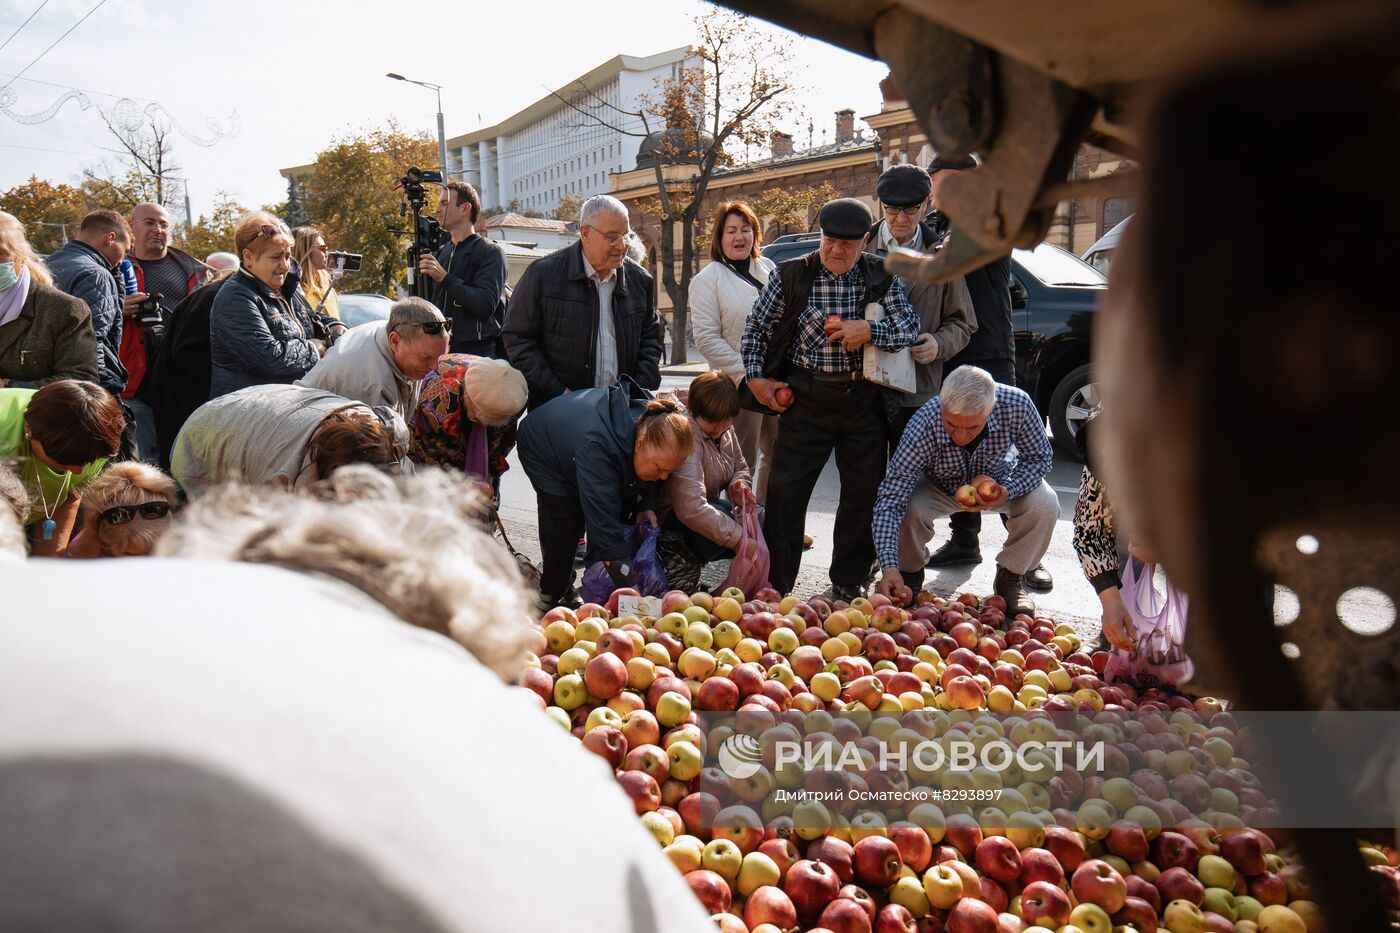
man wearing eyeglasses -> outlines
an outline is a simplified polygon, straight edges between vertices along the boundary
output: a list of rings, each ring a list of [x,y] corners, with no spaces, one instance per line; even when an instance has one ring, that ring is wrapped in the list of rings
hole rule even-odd
[[[964,348],[978,327],[966,282],[961,277],[945,284],[902,280],[908,299],[920,315],[920,335],[911,350],[916,366],[916,386],[913,394],[886,390],[884,394],[891,427],[889,442],[891,453],[897,447],[909,419],[921,407],[937,395],[942,383],[944,363]],[[926,222],[931,188],[930,175],[918,166],[906,164],[893,166],[877,179],[876,194],[885,217],[871,227],[866,240],[866,251],[882,257],[896,246],[930,253],[942,240]]]
[[[409,296],[393,305],[388,320],[382,324],[372,323],[353,328],[331,346],[317,364],[296,385],[322,389],[369,406],[386,406],[395,410],[407,423],[417,404],[419,384],[448,350],[453,326],[438,309],[424,299]]]
[[[571,390],[612,387],[625,374],[643,388],[654,390],[660,386],[661,326],[655,307],[653,277],[627,256],[630,225],[626,207],[612,196],[598,195],[585,202],[580,213],[580,241],[530,265],[520,280],[508,307],[503,337],[511,364],[523,373],[529,387],[529,410]]]

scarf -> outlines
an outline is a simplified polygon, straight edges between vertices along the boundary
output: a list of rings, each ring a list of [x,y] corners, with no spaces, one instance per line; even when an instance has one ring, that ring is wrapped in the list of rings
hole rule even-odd
[[[21,271],[15,284],[0,294],[0,326],[7,324],[18,317],[27,298],[31,279],[28,267]]]

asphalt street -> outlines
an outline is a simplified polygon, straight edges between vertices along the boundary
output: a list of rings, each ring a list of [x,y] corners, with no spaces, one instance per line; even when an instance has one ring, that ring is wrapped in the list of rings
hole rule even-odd
[[[1034,595],[1039,607],[1054,617],[1089,623],[1097,634],[1098,599],[1080,572],[1072,547],[1072,516],[1082,467],[1077,463],[1057,461],[1048,480],[1059,496],[1061,515],[1045,563],[1056,581],[1052,592]],[[825,467],[808,508],[807,533],[814,538],[814,546],[805,553],[795,592],[804,597],[820,593],[830,585],[827,570],[831,554],[834,518],[839,494],[839,482],[834,457]],[[535,560],[539,557],[534,493],[514,454],[510,458],[511,468],[502,479],[500,514],[515,546]],[[984,519],[981,543],[984,561],[976,567],[968,566],[928,572],[925,588],[942,593],[972,592],[982,595],[990,594],[995,567],[994,557],[1007,536],[1001,522],[995,516]],[[663,391],[687,386],[692,375],[665,375],[662,382]],[[935,547],[947,538],[947,521],[940,521]]]

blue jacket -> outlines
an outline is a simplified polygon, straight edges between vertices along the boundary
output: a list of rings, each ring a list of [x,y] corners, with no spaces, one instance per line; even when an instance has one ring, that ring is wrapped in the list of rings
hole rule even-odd
[[[270,287],[243,269],[228,278],[216,294],[210,314],[211,399],[252,385],[278,383],[290,384],[310,370],[321,358],[311,340],[318,338],[311,311],[293,287],[291,297]]]
[[[64,244],[45,260],[57,288],[84,301],[91,312],[93,330],[96,341],[96,365],[99,385],[113,393],[121,394],[129,376],[120,359],[120,349],[122,334],[122,290],[112,268],[97,250],[87,244],[74,240]]]
[[[517,442],[520,461],[537,492],[579,500],[584,514],[590,561],[629,558],[624,517],[636,509],[654,507],[658,484],[639,480],[632,465],[637,425],[652,395],[625,375],[618,385],[605,389],[584,389],[557,396],[528,415],[520,426]]]

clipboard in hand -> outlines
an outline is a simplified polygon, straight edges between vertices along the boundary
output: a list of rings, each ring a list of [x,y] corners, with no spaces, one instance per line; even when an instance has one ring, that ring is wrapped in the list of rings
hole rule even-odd
[[[868,342],[863,349],[863,375],[866,380],[903,393],[914,393],[916,386],[915,362],[910,347],[892,352],[880,349]],[[872,302],[866,305],[865,318],[869,322],[876,322],[885,319],[885,309],[880,303]]]

